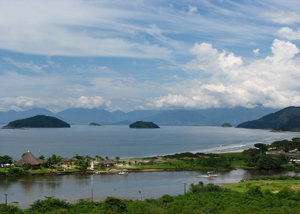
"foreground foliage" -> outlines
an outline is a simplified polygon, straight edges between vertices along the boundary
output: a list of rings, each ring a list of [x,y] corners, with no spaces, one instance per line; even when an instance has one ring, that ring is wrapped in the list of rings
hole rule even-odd
[[[9,204],[7,208],[7,213],[45,213],[50,214],[67,213],[138,213],[142,214],[147,213],[163,214],[186,213],[190,214],[197,213],[223,213],[250,214],[254,213],[258,214],[263,213],[275,213],[273,214],[286,213],[293,214],[300,213],[300,191],[294,191],[286,188],[282,189],[275,194],[268,190],[261,191],[260,186],[248,185],[245,192],[234,191],[224,187],[220,187],[213,184],[204,185],[201,181],[199,184],[192,184],[188,193],[176,196],[164,195],[160,198],[156,199],[145,199],[145,201],[122,200],[114,197],[108,197],[104,202],[92,202],[91,200],[81,199],[76,203],[72,204],[60,199],[51,197],[47,197],[43,200],[37,200],[27,210],[22,210],[17,207]],[[4,204],[0,204],[0,212],[4,213],[6,208]]]

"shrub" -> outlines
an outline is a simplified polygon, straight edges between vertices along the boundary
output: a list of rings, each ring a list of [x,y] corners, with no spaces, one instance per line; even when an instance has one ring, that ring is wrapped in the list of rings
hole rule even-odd
[[[120,213],[125,211],[126,209],[126,204],[120,199],[113,197],[107,197],[104,202],[103,204],[103,208],[108,211],[111,211],[115,213]]]
[[[25,175],[26,173],[23,169],[17,168],[9,168],[7,174],[8,177],[17,177]]]
[[[31,212],[34,211],[38,213],[40,212],[43,213],[47,211],[55,210],[60,209],[67,209],[70,207],[69,203],[68,203],[64,200],[59,199],[52,197],[44,197],[47,199],[43,200],[40,200],[40,199],[36,201],[32,204],[28,210],[29,211]]]

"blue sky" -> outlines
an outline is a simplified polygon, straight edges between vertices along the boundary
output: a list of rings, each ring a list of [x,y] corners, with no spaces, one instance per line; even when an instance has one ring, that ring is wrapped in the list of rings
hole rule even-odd
[[[15,110],[19,111],[39,107],[56,112],[69,108],[99,108],[111,111],[118,110],[130,111],[137,109],[198,109],[242,106],[251,108],[260,105],[267,107],[280,108],[292,105],[299,106],[300,100],[300,0],[266,0],[262,1],[236,0],[200,0],[196,1],[138,0],[125,1],[117,0],[69,0],[19,1],[1,0],[0,7],[0,111]]]

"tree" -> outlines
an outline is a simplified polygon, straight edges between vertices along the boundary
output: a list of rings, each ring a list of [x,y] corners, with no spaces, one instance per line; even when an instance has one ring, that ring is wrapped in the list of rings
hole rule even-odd
[[[279,159],[276,159],[269,155],[265,155],[261,154],[262,155],[258,155],[257,166],[261,169],[277,169],[281,168],[281,163]]]
[[[260,143],[256,143],[258,144],[254,144],[255,147],[260,149],[261,153],[264,154],[266,154],[264,153],[268,150],[268,146],[266,144]]]
[[[245,161],[249,163],[256,163],[258,159],[257,156],[260,152],[260,150],[252,148],[245,150],[242,152],[243,155],[247,157],[248,160]]]
[[[4,164],[9,163],[10,165],[13,161],[13,158],[11,156],[5,155],[4,156],[0,156],[0,164]]]
[[[45,159],[44,155],[40,155],[38,158],[38,159],[45,160]]]
[[[119,164],[120,157],[118,156],[115,158],[117,164],[118,162]]]

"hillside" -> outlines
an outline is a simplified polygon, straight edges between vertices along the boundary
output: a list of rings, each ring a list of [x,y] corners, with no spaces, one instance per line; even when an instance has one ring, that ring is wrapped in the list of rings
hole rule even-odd
[[[38,115],[36,116],[24,119],[13,121],[8,124],[9,125],[2,127],[7,129],[12,128],[12,129],[15,128],[69,128],[70,126],[69,124],[65,122],[54,117],[47,116],[43,115]]]
[[[237,126],[237,128],[241,128],[260,129],[273,129],[287,131],[298,131],[300,128],[300,107],[288,107],[274,113],[269,114],[259,119],[247,122],[242,123]]]

